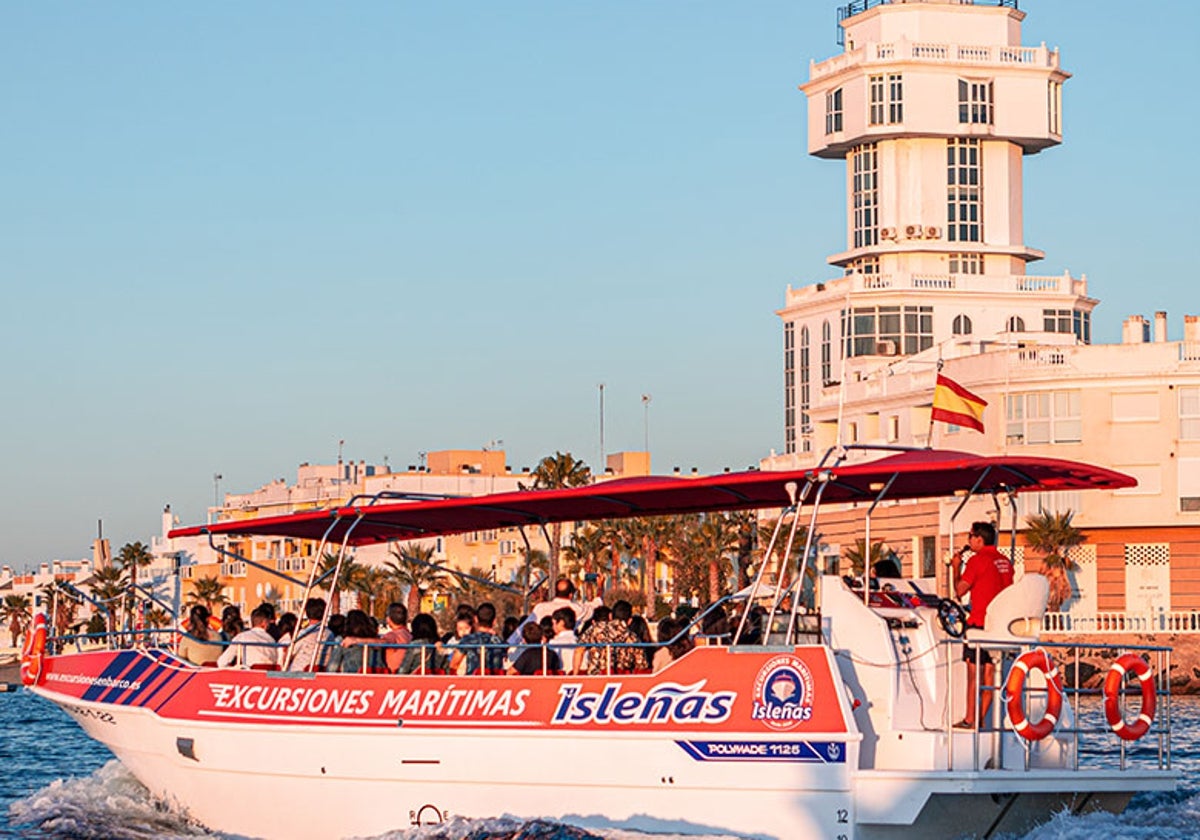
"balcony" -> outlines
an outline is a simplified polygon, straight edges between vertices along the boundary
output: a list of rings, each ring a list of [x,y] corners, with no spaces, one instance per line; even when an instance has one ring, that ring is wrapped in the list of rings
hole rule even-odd
[[[1076,278],[1068,274],[1049,276],[1026,275],[937,274],[923,273],[891,273],[887,274],[853,274],[834,280],[794,289],[788,288],[785,305],[790,306],[823,295],[844,297],[847,293],[905,291],[931,291],[961,293],[965,292],[991,294],[1058,295],[1087,296],[1087,278]]]
[[[813,62],[810,66],[810,81],[816,81],[852,66],[881,63],[912,62],[938,64],[965,64],[979,66],[1010,67],[1016,66],[1059,69],[1059,53],[1044,46],[1037,47],[946,44],[902,41],[890,43],[867,43],[821,62]]]

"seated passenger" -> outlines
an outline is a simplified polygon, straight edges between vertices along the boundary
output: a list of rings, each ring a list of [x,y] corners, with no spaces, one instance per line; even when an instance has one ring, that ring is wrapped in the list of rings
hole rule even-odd
[[[219,667],[232,667],[239,664],[246,668],[256,665],[277,665],[277,652],[274,639],[270,635],[267,629],[270,622],[268,610],[261,606],[251,612],[251,628],[243,631],[233,637],[230,644],[217,660]]]
[[[890,553],[885,557],[877,561],[873,566],[873,573],[876,578],[895,579],[902,578],[902,574],[899,562],[895,553]]]
[[[180,636],[178,647],[178,656],[197,665],[216,662],[224,650],[215,632],[210,629],[209,620],[212,614],[204,604],[196,604],[191,608],[188,619],[184,626],[184,635]]]
[[[408,610],[404,604],[394,602],[388,606],[385,618],[387,632],[381,637],[381,641],[388,645],[405,645],[411,642],[412,635],[408,627]],[[406,651],[400,647],[387,647],[384,654],[388,671],[395,674],[403,660]]]
[[[516,659],[506,672],[510,675],[533,675],[539,673],[552,673],[561,671],[561,660],[557,652],[543,644],[544,639],[541,627],[537,622],[527,622],[522,629],[522,638],[525,643]]]
[[[555,611],[551,617],[551,622],[553,634],[549,642],[550,647],[556,650],[566,663],[571,662],[575,646],[579,643],[574,632],[576,617],[574,611],[566,606]]]
[[[376,660],[380,660],[380,649],[368,647],[372,643],[377,643],[379,639],[374,624],[368,615],[363,610],[355,609],[347,612],[342,643],[343,648],[339,670],[344,673],[364,673],[364,659],[368,666],[374,666]],[[364,656],[365,651],[370,653]]]
[[[626,672],[631,672],[638,667],[639,650],[628,646],[638,641],[628,626],[632,616],[632,607],[629,601],[619,600],[612,607],[611,618],[607,621],[594,623],[579,640],[583,644],[593,646],[588,648],[586,672],[593,675]],[[584,669],[584,647],[575,649],[573,667],[575,673],[582,673]]]
[[[698,643],[708,645],[722,645],[730,642],[730,628],[727,614],[723,606],[717,606],[707,612],[702,619],[700,637]]]
[[[649,624],[643,615],[633,615],[628,625],[629,629],[641,647],[635,649],[636,666],[634,671],[651,671],[654,649]]]
[[[402,674],[439,673],[441,669],[441,658],[437,651],[438,637],[438,630],[436,622],[430,615],[422,613],[414,617],[411,623],[412,645],[406,653],[397,673]]]
[[[686,623],[667,617],[658,622],[658,639],[661,645],[654,655],[653,668],[655,672],[662,670],[671,662],[681,657],[693,648],[693,641],[686,632]]]
[[[457,674],[462,667],[465,674],[476,674],[480,672],[480,651],[485,650],[484,663],[488,672],[496,672],[502,670],[505,651],[503,640],[495,633],[494,626],[496,611],[494,605],[485,601],[479,605],[476,611],[476,620],[474,629],[459,639],[450,661],[449,670]]]
[[[317,638],[325,614],[326,602],[319,598],[309,598],[304,604],[305,623],[296,633],[289,652],[290,659],[285,660],[289,669],[297,671],[304,671],[314,667],[322,669],[328,665],[329,649],[335,638],[332,632],[326,627],[323,637]]]

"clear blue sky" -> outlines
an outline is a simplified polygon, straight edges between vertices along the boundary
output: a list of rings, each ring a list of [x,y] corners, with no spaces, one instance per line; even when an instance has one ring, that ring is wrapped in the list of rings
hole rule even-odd
[[[607,450],[642,448],[642,393],[651,393],[650,438],[656,470],[742,468],[782,445],[781,331],[775,314],[785,288],[835,276],[823,259],[844,247],[843,165],[806,157],[803,83],[810,62],[836,53],[834,0],[529,2],[285,2],[271,3],[7,3],[0,30],[0,101],[4,102],[0,179],[0,387],[0,562],[18,565],[86,555],[99,518],[115,545],[153,535],[166,502],[187,522],[202,521],[219,471],[223,490],[247,491],[280,476],[292,481],[298,462],[332,462],[343,438],[346,457],[406,466],[423,450],[476,447],[502,438],[516,467],[561,448],[594,463],[598,455],[597,383],[606,382]],[[1085,272],[1101,305],[1094,328],[1098,341],[1118,340],[1123,316],[1168,309],[1173,338],[1200,304],[1184,290],[1196,228],[1197,167],[1191,165],[1200,3],[1026,0],[1025,44],[1060,45],[1067,69],[1064,146],[1027,160],[1026,241],[1049,254],[1036,273]]]

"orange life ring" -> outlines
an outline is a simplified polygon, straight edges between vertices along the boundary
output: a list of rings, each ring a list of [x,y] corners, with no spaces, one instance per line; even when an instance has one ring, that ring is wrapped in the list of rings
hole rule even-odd
[[[27,686],[36,685],[41,675],[46,644],[46,624],[44,614],[39,612],[35,615],[33,627],[26,637],[21,659],[20,672],[22,683]]]
[[[1028,651],[1018,657],[1009,673],[1005,688],[1007,714],[1016,733],[1030,741],[1040,740],[1050,734],[1055,727],[1062,709],[1063,695],[1063,681],[1049,655],[1043,649]],[[1048,695],[1045,713],[1039,721],[1032,722],[1026,718],[1023,703],[1023,694],[1027,673],[1032,670],[1037,670],[1043,673],[1047,682]]]
[[[1103,688],[1105,713],[1108,724],[1119,737],[1128,741],[1137,740],[1146,734],[1153,722],[1156,710],[1156,690],[1151,667],[1142,657],[1132,653],[1127,653],[1118,658],[1109,669]],[[1127,673],[1131,673],[1140,681],[1141,697],[1141,708],[1137,717],[1132,723],[1126,723],[1120,701]]]

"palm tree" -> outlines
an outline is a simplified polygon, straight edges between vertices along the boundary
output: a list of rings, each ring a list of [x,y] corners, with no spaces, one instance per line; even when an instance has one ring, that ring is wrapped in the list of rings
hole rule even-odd
[[[554,455],[543,457],[532,473],[534,481],[530,487],[521,486],[521,489],[558,489],[588,485],[592,480],[590,469],[584,462],[576,459],[570,454],[556,451]],[[552,523],[551,528],[551,538],[549,548],[549,586],[554,587],[558,578],[559,552],[562,540],[562,523]]]
[[[568,544],[563,547],[563,556],[567,562],[567,573],[574,577],[585,577],[590,574],[594,574],[600,557],[605,547],[603,536],[600,528],[593,524],[573,533]]]
[[[521,564],[518,579],[522,591],[528,593],[534,582],[540,582],[541,577],[548,574],[549,560],[547,552],[537,549],[521,548],[520,553],[525,560]],[[528,566],[528,574],[525,573]]]
[[[681,598],[698,597],[704,593],[707,587],[707,569],[704,563],[699,561],[698,534],[702,521],[701,515],[693,514],[672,517],[673,527],[669,534],[667,543],[660,548],[666,556],[672,571],[672,604],[677,606]]]
[[[720,599],[729,568],[729,555],[737,551],[739,542],[739,536],[736,520],[723,514],[708,514],[703,519],[694,535],[694,545],[699,555],[707,561],[708,573],[708,602],[712,603]]]
[[[391,600],[396,587],[389,585],[389,577],[383,569],[376,567],[361,567],[361,571],[350,583],[349,589],[357,594],[360,608],[377,618],[381,618],[386,606]]]
[[[609,555],[607,579],[601,589],[612,589],[621,585],[624,556],[637,546],[630,520],[603,520],[598,524],[599,538]]]
[[[159,607],[153,607],[146,611],[145,619],[146,625],[150,628],[163,628],[171,625],[171,615],[166,610]]]
[[[317,569],[317,580],[322,580],[319,586],[327,591],[329,598],[329,614],[337,614],[340,610],[340,594],[342,590],[350,590],[355,588],[355,582],[364,574],[365,568],[349,557],[341,557],[341,570],[336,582],[333,578],[333,573],[339,563],[339,553],[325,552],[322,557]]]
[[[51,581],[43,586],[38,590],[42,603],[47,606],[47,617],[48,627],[53,635],[62,636],[66,635],[75,617],[78,607],[78,603],[74,598],[67,595],[58,587],[57,581]]]
[[[151,564],[154,559],[148,547],[138,541],[123,545],[115,559],[115,564],[120,568],[128,583],[127,593],[124,607],[127,619],[133,615],[135,606],[136,597],[135,590],[138,578],[138,570]]]
[[[491,571],[480,567],[472,567],[465,573],[471,577],[450,573],[454,579],[451,591],[460,603],[477,604],[492,597],[493,590],[479,580],[491,580]]]
[[[445,580],[445,573],[439,565],[433,562],[435,550],[431,544],[407,544],[402,548],[392,548],[388,551],[393,557],[384,565],[384,572],[399,589],[407,588],[407,597],[406,602],[410,618],[419,612],[422,591],[442,584]]]
[[[187,597],[189,605],[202,604],[208,608],[211,614],[230,601],[224,593],[224,587],[217,575],[196,577],[192,582],[192,588]]]
[[[93,574],[91,587],[93,597],[104,605],[107,610],[106,628],[108,633],[115,633],[121,610],[121,602],[126,591],[123,572],[116,565],[97,568]]]
[[[1086,541],[1086,535],[1071,523],[1074,513],[1069,510],[1062,513],[1043,512],[1026,517],[1026,528],[1024,535],[1027,544],[1035,551],[1042,555],[1041,573],[1047,577],[1050,587],[1047,610],[1058,611],[1064,602],[1072,596],[1072,589],[1066,572],[1076,570],[1077,566],[1068,556],[1070,550]]]
[[[13,646],[19,648],[18,639],[25,634],[32,620],[32,614],[29,596],[24,594],[12,593],[5,596],[3,602],[0,606],[0,621],[7,621]]]
[[[889,555],[884,549],[884,542],[873,542],[870,548],[869,557],[866,548],[865,538],[858,538],[852,546],[845,549],[844,556],[851,565],[854,576],[861,576],[865,570],[864,558],[868,558],[871,569],[878,562]]]

